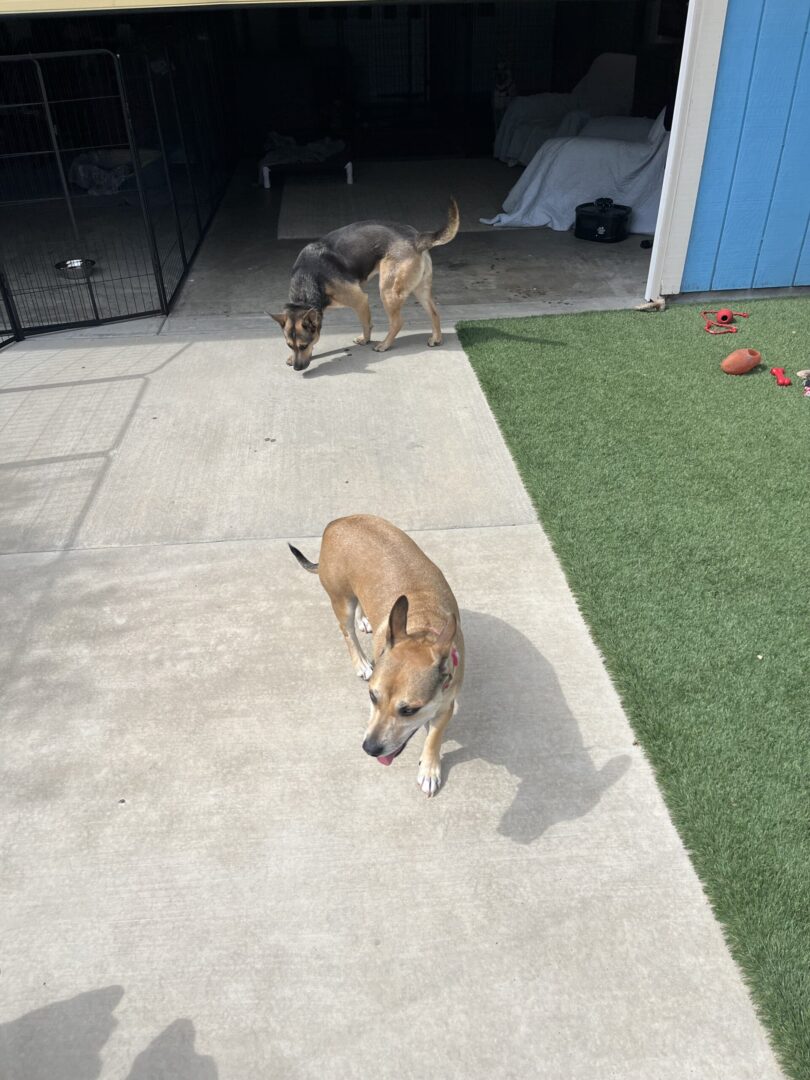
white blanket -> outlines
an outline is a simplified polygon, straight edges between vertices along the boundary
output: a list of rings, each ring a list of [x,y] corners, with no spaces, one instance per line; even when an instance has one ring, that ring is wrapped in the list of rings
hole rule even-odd
[[[540,148],[504,202],[503,212],[490,219],[481,219],[484,224],[514,227],[548,226],[556,230],[568,230],[575,224],[575,206],[603,197],[612,198],[614,202],[631,206],[633,210],[629,224],[630,232],[654,233],[666,159],[669,135],[662,130],[660,136],[652,140],[634,141],[589,137],[555,138],[548,141]]]
[[[596,58],[587,73],[570,93],[545,93],[515,98],[509,106],[497,130],[493,151],[495,157],[510,164],[528,163],[542,144],[550,138],[575,135],[590,116],[625,115],[631,111],[636,61],[632,55],[605,53]]]

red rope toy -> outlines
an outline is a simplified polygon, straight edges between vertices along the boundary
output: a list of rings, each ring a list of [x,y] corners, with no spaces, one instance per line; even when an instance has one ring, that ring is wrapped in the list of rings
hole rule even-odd
[[[738,317],[749,318],[748,313],[738,312],[734,312],[729,309],[720,309],[716,311],[702,311],[700,316],[706,320],[704,329],[708,333],[713,334],[736,333],[739,328],[733,324],[734,316]],[[715,315],[714,319],[707,318]]]

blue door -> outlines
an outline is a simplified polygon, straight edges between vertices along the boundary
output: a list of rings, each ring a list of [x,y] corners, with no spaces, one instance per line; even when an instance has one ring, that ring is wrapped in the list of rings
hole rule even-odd
[[[729,0],[713,106],[697,201],[682,282],[682,291],[727,290],[810,284],[810,49],[807,42],[810,25],[810,0]]]

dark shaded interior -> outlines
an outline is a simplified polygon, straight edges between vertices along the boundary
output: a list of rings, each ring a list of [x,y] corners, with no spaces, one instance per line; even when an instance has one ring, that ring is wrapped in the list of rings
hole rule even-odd
[[[239,161],[258,162],[272,133],[304,143],[327,138],[342,141],[354,161],[488,157],[494,132],[491,102],[496,62],[508,61],[520,94],[570,90],[602,52],[625,52],[637,56],[633,115],[652,117],[674,101],[687,0],[510,0],[506,2],[293,5],[156,13],[129,12],[71,17],[5,17],[0,24],[0,156],[0,229],[4,238],[0,276],[0,341],[8,328],[29,331],[168,311]],[[107,191],[86,179],[94,168],[130,170],[120,185]],[[84,258],[92,250],[95,265],[70,279],[54,267],[67,259]]]

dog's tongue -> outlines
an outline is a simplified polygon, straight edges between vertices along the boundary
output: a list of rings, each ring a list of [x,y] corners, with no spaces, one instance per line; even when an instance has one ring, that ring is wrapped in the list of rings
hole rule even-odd
[[[408,741],[407,739],[397,750],[390,754],[386,755],[381,755],[376,759],[383,765],[390,766],[394,759],[403,751]]]

